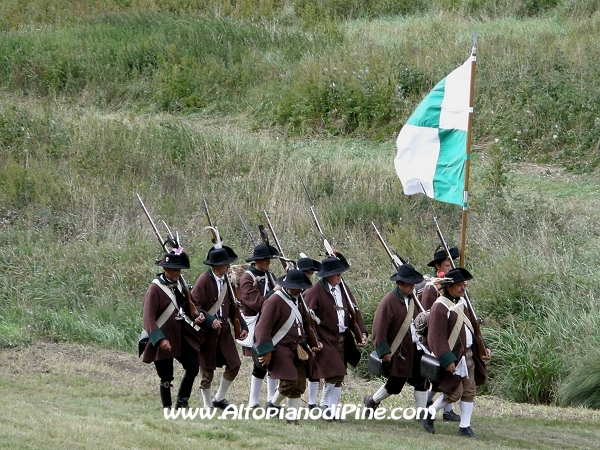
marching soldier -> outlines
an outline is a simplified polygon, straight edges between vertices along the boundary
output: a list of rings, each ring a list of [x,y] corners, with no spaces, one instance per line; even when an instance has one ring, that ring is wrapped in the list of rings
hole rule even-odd
[[[448,256],[445,250],[443,249],[435,251],[433,256],[433,260],[428,263],[426,266],[434,268],[434,277],[438,277],[442,274],[444,274],[451,270],[453,266],[452,261],[458,258],[460,255],[460,251],[456,246],[449,249],[452,260]],[[432,305],[439,296],[438,287],[433,283],[427,283],[423,289],[421,299],[422,306],[426,311],[430,310]]]
[[[403,264],[398,268],[397,273],[391,276],[390,280],[396,282],[396,288],[385,295],[376,310],[373,325],[373,344],[378,355],[385,364],[390,368],[386,383],[374,394],[365,396],[364,403],[366,408],[376,408],[382,400],[392,395],[399,394],[406,382],[414,386],[414,394],[417,411],[424,411],[427,403],[427,393],[425,387],[425,380],[420,373],[420,360],[424,353],[420,346],[413,321],[420,311],[412,295],[415,285],[423,281],[423,277],[411,264]]]
[[[340,252],[323,260],[321,269],[316,275],[322,279],[303,293],[307,305],[316,315],[320,319],[320,323],[317,327],[317,332],[323,347],[315,356],[315,369],[311,375],[310,382],[317,382],[324,378],[324,384],[320,406],[329,410],[328,415],[333,421],[339,399],[344,378],[347,373],[346,368],[347,363],[356,366],[360,360],[361,353],[357,346],[364,347],[367,342],[367,331],[362,316],[350,291],[342,282],[342,273],[349,269],[349,264]]]
[[[314,273],[320,271],[322,266],[320,262],[310,258],[306,257],[301,257],[297,262],[297,269],[302,271],[310,280]]]
[[[189,315],[197,326],[205,321],[205,313],[197,310],[184,294],[184,287],[180,280],[181,270],[190,268],[189,257],[180,247],[166,254],[156,264],[163,268],[164,272],[157,275],[150,285],[143,299],[143,320],[144,328],[150,337],[143,353],[143,361],[147,363],[154,362],[157,373],[160,379],[160,396],[163,407],[167,408],[172,406],[171,390],[174,370],[173,362],[174,358],[181,363],[185,371],[178,391],[176,404],[177,408],[187,408],[194,381],[199,371],[199,355],[202,336],[185,321],[184,314]]]
[[[433,260],[428,263],[427,266],[434,268],[434,277],[439,277],[451,270],[453,266],[452,261],[460,256],[460,251],[456,246],[449,249],[451,260],[444,249],[434,251]],[[421,297],[421,302],[423,307],[426,311],[430,310],[433,304],[440,294],[436,285],[429,281],[424,288]],[[452,404],[447,404],[442,415],[444,421],[451,421],[460,422],[460,415],[456,414],[453,410]],[[428,391],[428,403],[431,403],[435,394],[435,391]]]
[[[231,330],[230,324],[239,324],[241,329],[239,338],[243,339],[248,335],[247,326],[235,304],[226,279],[230,266],[238,257],[232,249],[217,243],[208,253],[206,259],[203,263],[211,267],[206,272],[202,273],[196,282],[191,294],[194,303],[197,307],[205,310],[214,317],[210,330],[205,333],[205,340],[201,347],[200,359],[199,363],[201,377],[200,386],[205,408],[216,407],[224,410],[229,404],[225,397],[229,387],[238,374],[241,363]],[[218,389],[213,400],[211,390],[215,368],[225,366]]]
[[[297,262],[297,268],[303,272],[310,280],[315,273],[321,270],[322,266],[320,262],[310,258],[303,256]],[[317,408],[317,400],[318,392],[320,381],[318,380],[316,381],[310,378],[308,385],[308,405],[309,409]]]
[[[271,260],[279,256],[278,252],[272,245],[260,244],[254,247],[252,256],[245,260],[251,264],[240,279],[239,298],[242,304],[242,313],[251,330],[256,326],[262,306],[268,296],[275,287],[269,280],[269,272]],[[248,406],[253,408],[258,406],[261,387],[267,371],[265,367],[253,366]],[[267,404],[275,393],[277,381],[267,376]],[[249,346],[243,346],[243,356],[252,356],[251,347],[255,341],[252,335],[247,339]]]
[[[281,288],[273,293],[264,303],[261,312],[261,316],[256,327],[255,336],[259,358],[259,362],[268,368],[271,378],[279,381],[278,389],[268,406],[280,407],[283,401],[287,398],[287,409],[296,411],[291,416],[286,413],[286,417],[291,417],[290,421],[297,422],[297,414],[300,404],[300,398],[306,389],[307,367],[310,354],[319,348],[310,349],[307,340],[307,331],[309,324],[304,321],[310,317],[305,309],[300,297],[301,291],[312,286],[309,279],[301,270],[293,269],[276,281]]]
[[[430,349],[437,357],[441,366],[446,369],[444,377],[435,389],[444,393],[431,405],[436,411],[450,404],[460,400],[461,421],[458,434],[462,436],[476,437],[470,425],[476,390],[476,386],[484,383],[487,375],[484,360],[488,360],[491,354],[489,349],[479,349],[478,342],[474,337],[474,331],[473,324],[476,319],[463,297],[465,293],[466,282],[474,277],[464,268],[456,268],[445,273],[445,277],[452,280],[444,284],[442,295],[436,300],[431,309],[428,324],[428,340]],[[428,418],[423,421],[425,429],[430,433],[434,433],[434,418]],[[480,358],[479,350],[486,355]]]

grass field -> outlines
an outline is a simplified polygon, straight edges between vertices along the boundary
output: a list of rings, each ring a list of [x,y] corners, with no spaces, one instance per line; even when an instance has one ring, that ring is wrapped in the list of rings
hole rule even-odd
[[[472,425],[478,437],[475,442],[456,436],[457,425],[436,421],[436,435],[428,435],[418,422],[403,420],[364,421],[351,419],[346,423],[305,420],[296,427],[280,420],[165,420],[158,396],[158,381],[152,365],[143,364],[134,354],[79,345],[40,342],[34,346],[0,351],[0,394],[3,400],[3,419],[0,423],[0,449],[105,449],[109,448],[148,449],[211,449],[217,448],[322,449],[358,448],[381,449],[413,449],[417,448],[448,449],[467,444],[468,448],[489,449],[595,449],[600,438],[600,412],[581,408],[563,408],[512,403],[493,396],[477,397]],[[349,375],[341,399],[342,403],[360,405],[364,395],[375,391],[380,385],[377,380],[366,380]],[[240,405],[247,400],[250,365],[246,357],[241,370],[228,395],[230,403]],[[389,398],[382,404],[389,408],[413,406],[412,388],[408,387],[398,396]],[[193,408],[202,404],[197,383],[189,403]],[[183,374],[178,366],[176,381]]]

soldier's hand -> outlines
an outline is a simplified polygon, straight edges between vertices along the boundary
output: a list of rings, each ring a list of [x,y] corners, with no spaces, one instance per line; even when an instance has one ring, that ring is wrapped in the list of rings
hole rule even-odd
[[[239,339],[242,340],[246,339],[247,335],[248,337],[248,332],[247,330],[243,330],[240,332],[240,336]]]
[[[194,323],[199,325],[199,324],[203,323],[206,319],[206,317],[204,313],[202,312],[201,311],[194,321]]]
[[[389,353],[381,357],[382,362],[390,362],[391,360],[391,353]]]
[[[165,351],[171,351],[171,346],[168,340],[166,339],[164,339],[159,342],[159,346],[160,350]]]
[[[317,352],[321,350],[323,348],[323,344],[320,342],[319,341],[316,347],[311,347],[311,349],[313,352]]]
[[[264,355],[259,357],[258,359],[260,363],[264,366],[268,366],[270,362],[272,354],[273,353],[269,352]]]
[[[483,358],[482,359],[487,362],[488,361],[490,360],[491,356],[491,350],[488,348],[486,348],[486,355],[481,357]]]
[[[362,339],[360,343],[357,343],[357,346],[362,347],[366,346],[366,345],[368,341],[367,335],[366,333],[362,333]]]
[[[453,363],[450,363],[446,368],[447,371],[453,374],[456,368],[454,361]]]
[[[216,330],[221,328],[222,325],[220,320],[216,319],[214,319],[212,323],[211,328]]]

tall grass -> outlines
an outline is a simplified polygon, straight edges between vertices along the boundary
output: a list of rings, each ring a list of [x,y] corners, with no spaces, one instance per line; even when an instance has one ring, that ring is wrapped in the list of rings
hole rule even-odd
[[[575,17],[562,12],[554,1],[522,3],[539,11],[534,14],[513,14],[505,11],[506,5],[497,5],[504,15],[463,20],[463,5],[440,1],[435,14],[378,17],[372,21],[350,12],[343,22],[335,13],[309,27],[301,16],[263,20],[239,14],[212,16],[204,9],[189,4],[164,11],[166,3],[147,10],[120,11],[84,16],[72,26],[4,32],[0,47],[0,86],[25,95],[50,99],[57,96],[73,104],[152,112],[197,112],[208,114],[242,113],[256,130],[274,125],[291,134],[332,135],[388,141],[433,85],[468,57],[473,30],[480,33],[475,105],[479,116],[473,130],[475,139],[484,142],[497,139],[512,160],[525,158],[542,163],[557,162],[576,172],[590,172],[598,165],[597,144],[599,105],[593,99],[598,98],[598,15]],[[356,2],[357,8],[341,3],[347,12],[366,7],[366,3]],[[336,3],[322,2],[321,6],[329,11]],[[553,14],[537,15],[550,8]],[[299,2],[293,7],[309,7]],[[191,10],[193,14],[176,13]]]

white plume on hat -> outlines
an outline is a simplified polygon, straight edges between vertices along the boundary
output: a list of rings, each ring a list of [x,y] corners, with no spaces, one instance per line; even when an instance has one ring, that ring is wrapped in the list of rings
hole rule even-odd
[[[203,228],[206,229],[210,229],[214,233],[215,239],[214,245],[214,249],[219,249],[223,247],[223,243],[221,239],[218,231],[217,228],[211,226],[207,226]]]

